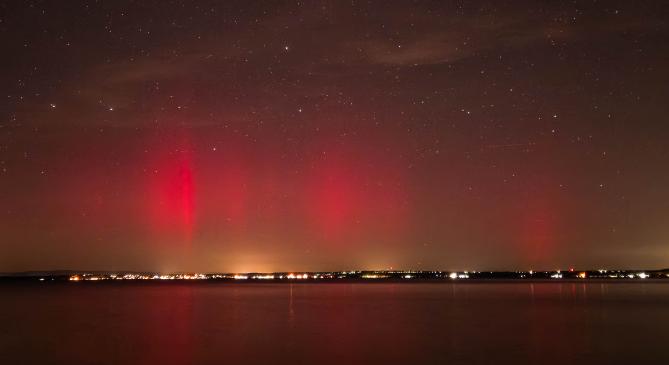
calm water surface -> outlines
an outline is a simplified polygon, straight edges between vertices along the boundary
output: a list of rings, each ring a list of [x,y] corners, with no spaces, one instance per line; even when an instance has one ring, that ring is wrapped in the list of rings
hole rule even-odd
[[[669,283],[540,283],[298,284],[148,284],[96,285],[69,283],[36,285],[0,285],[0,364],[401,364],[586,364],[669,364]]]

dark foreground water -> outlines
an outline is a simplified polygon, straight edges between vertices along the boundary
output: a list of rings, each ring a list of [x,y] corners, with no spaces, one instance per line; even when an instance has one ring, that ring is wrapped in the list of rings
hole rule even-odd
[[[66,283],[60,284],[0,285],[0,364],[401,364],[669,364],[669,283],[545,283],[371,284],[106,284]]]

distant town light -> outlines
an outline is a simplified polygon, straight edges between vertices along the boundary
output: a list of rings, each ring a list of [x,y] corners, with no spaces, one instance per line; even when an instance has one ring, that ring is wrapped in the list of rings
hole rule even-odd
[[[266,280],[271,280],[275,278],[274,275],[257,275],[253,277],[253,279]]]

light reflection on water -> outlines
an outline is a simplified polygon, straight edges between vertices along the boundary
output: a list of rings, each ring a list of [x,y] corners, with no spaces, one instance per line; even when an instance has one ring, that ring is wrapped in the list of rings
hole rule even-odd
[[[555,364],[568,362],[609,364],[626,363],[669,363],[668,337],[669,319],[669,284],[653,283],[533,283],[362,284],[213,284],[11,285],[0,286],[0,363],[83,364],[380,364],[406,363],[427,364],[459,363],[474,364]]]

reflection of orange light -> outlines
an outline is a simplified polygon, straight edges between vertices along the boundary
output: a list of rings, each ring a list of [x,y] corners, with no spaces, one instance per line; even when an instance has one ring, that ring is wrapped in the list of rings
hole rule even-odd
[[[74,275],[70,277],[69,280],[72,281],[77,281],[81,280],[81,279],[79,275]]]
[[[587,278],[586,277],[586,272],[581,272],[578,274],[578,278],[583,279]]]

